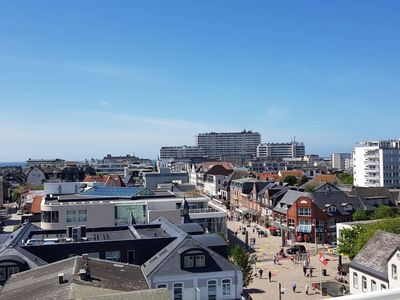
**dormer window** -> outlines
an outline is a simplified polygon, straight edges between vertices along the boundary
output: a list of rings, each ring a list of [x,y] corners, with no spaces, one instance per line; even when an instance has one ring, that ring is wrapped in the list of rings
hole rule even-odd
[[[202,268],[206,266],[206,253],[202,250],[204,249],[191,249],[181,253],[181,261],[182,267],[183,269]]]
[[[196,263],[195,262],[196,267],[205,267],[205,255],[203,254],[199,254],[195,256],[195,261]]]
[[[186,255],[183,257],[184,263],[184,268],[193,268],[194,266],[194,256],[192,255]]]
[[[337,208],[335,207],[337,206],[331,205],[327,208],[328,213],[329,212],[335,212]]]

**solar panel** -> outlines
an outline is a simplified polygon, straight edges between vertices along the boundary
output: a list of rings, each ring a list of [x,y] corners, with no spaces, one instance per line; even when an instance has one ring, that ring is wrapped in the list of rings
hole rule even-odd
[[[153,193],[143,187],[118,187],[100,186],[96,186],[94,187],[81,193],[81,195],[86,196],[109,196],[114,197],[131,198],[139,195],[149,195]]]

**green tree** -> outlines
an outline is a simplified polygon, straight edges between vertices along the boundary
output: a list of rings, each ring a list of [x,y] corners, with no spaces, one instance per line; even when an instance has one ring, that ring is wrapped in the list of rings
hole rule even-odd
[[[359,233],[365,228],[362,226],[356,226],[352,228],[345,228],[341,230],[340,237],[338,240],[338,253],[346,255],[351,259],[355,257],[358,252],[355,248],[354,246],[356,243]]]
[[[288,175],[284,177],[283,181],[286,183],[288,183],[288,185],[292,186],[296,185],[297,181],[297,178],[294,176],[292,175]]]
[[[379,205],[378,208],[376,208],[372,216],[373,219],[383,219],[390,218],[394,217],[394,212],[389,206],[385,205]]]
[[[339,253],[347,255],[351,258],[358,254],[358,253],[375,233],[376,231],[381,230],[392,233],[396,234],[400,234],[400,218],[392,218],[390,219],[385,219],[378,221],[362,225],[356,226],[350,229],[343,229],[340,236],[338,246]]]
[[[355,211],[352,216],[353,221],[360,221],[369,219],[366,211],[362,209],[359,209]]]
[[[353,185],[354,179],[352,175],[345,173],[341,173],[337,175],[338,179],[344,184],[346,184]]]
[[[243,275],[243,286],[246,287],[252,282],[254,278],[253,276],[253,272],[249,253],[243,248],[239,246],[235,246],[230,248],[230,254],[229,259],[235,264],[240,267],[241,270]]]
[[[305,176],[303,175],[300,179],[297,185],[300,186],[301,186],[308,182],[310,180]]]
[[[12,189],[11,196],[12,200],[18,204],[18,208],[20,208],[21,202],[21,195],[19,190],[18,189],[14,189],[13,191]]]

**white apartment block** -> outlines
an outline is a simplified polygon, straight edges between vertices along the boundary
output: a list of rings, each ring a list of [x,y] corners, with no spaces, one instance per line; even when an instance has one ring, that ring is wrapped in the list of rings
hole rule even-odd
[[[192,146],[188,146],[184,145],[186,146],[174,146],[166,147],[168,146],[161,147],[160,152],[160,159],[185,158],[194,158],[205,157],[205,152],[203,148],[202,147]]]
[[[257,147],[257,157],[260,158],[277,158],[275,159],[282,158],[292,158],[301,157],[305,156],[305,147],[303,143],[295,142],[289,143],[271,143],[259,144]]]
[[[204,148],[205,155],[211,158],[215,158],[224,160],[237,162],[250,159],[256,156],[257,147],[261,142],[261,136],[259,132],[245,131],[240,132],[218,133],[213,132],[207,133],[201,133],[196,136],[196,146]]]
[[[332,168],[335,169],[341,170],[346,169],[346,160],[351,159],[351,153],[333,153],[332,152],[331,157]]]
[[[382,186],[392,188],[400,187],[400,140],[386,140],[384,141],[371,141],[358,143],[353,151],[353,163],[354,185],[357,186],[371,187],[376,186]]]

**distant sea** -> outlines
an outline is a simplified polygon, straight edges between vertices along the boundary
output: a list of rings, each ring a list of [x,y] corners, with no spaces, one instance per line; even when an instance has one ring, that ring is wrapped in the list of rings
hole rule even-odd
[[[20,167],[24,167],[26,164],[26,162],[0,162],[0,167],[6,167],[8,166],[13,167],[17,166]]]

